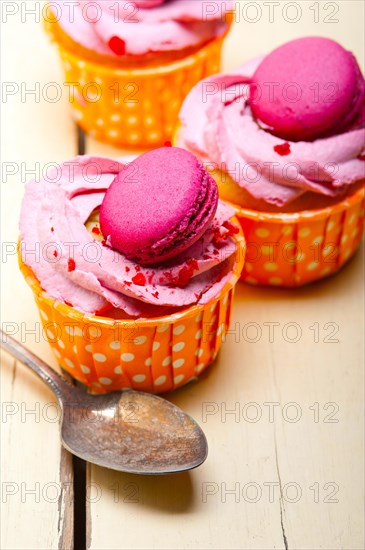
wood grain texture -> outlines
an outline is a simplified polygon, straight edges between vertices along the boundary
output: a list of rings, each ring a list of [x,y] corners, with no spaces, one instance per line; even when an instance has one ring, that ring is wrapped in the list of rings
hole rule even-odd
[[[184,475],[147,478],[121,474],[90,466],[87,470],[87,529],[89,549],[258,549],[291,548],[309,550],[364,549],[363,493],[364,421],[364,335],[364,248],[338,276],[295,292],[238,285],[231,329],[217,362],[201,379],[168,397],[199,421],[207,435],[210,448],[208,460],[201,468]],[[1,371],[2,400],[16,409],[2,409],[2,549],[72,549],[72,492],[63,491],[61,501],[49,502],[55,496],[50,487],[47,499],[40,492],[46,485],[72,481],[70,457],[59,449],[58,424],[28,414],[24,423],[20,411],[37,407],[51,415],[54,397],[29,371],[3,354]],[[16,94],[3,104],[3,126],[2,161],[15,164],[16,173],[2,180],[2,241],[12,243],[17,241],[19,208],[26,180],[33,176],[23,171],[73,157],[76,152],[76,138],[65,93],[60,102],[34,101]],[[334,37],[356,54],[363,68],[364,4],[358,1],[317,2],[297,1],[303,13],[295,24],[284,20],[296,16],[284,0],[276,8],[272,23],[264,3],[239,1],[240,14],[224,49],[224,64],[227,70],[292,38],[310,34]],[[3,25],[2,80],[34,87],[34,83],[64,82],[56,50],[50,46],[40,25],[30,15],[23,24],[18,14]],[[2,324],[24,336],[28,347],[55,366],[47,343],[23,332],[39,321],[30,291],[19,273],[15,256],[8,255],[2,265]],[[87,152],[115,157],[126,153],[88,139]],[[32,494],[21,495],[23,490],[40,488],[39,503]],[[262,8],[261,18],[255,21],[255,6],[248,11],[248,3]],[[35,3],[27,0],[26,4],[30,9]]]

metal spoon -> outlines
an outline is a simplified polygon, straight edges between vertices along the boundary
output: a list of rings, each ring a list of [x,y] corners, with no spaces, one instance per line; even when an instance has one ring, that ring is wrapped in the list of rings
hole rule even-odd
[[[1,331],[1,347],[30,368],[51,388],[58,400],[62,411],[61,426],[62,443],[70,452],[89,462],[119,471],[142,474],[163,474],[180,472],[194,468],[203,463],[207,456],[207,442],[203,432],[193,419],[176,406],[166,400],[151,394],[129,390],[102,395],[91,395],[70,384],[43,361],[7,334]]]

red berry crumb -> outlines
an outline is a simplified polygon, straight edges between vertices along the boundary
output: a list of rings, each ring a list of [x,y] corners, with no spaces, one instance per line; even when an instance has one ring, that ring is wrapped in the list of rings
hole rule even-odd
[[[157,291],[153,293],[152,292],[152,296],[154,296],[156,298],[160,297],[159,296],[159,292]]]
[[[120,38],[117,36],[113,36],[109,41],[108,46],[109,44],[109,48],[117,55],[121,55],[120,56],[125,54],[125,41]]]
[[[130,270],[131,269],[127,266],[125,266],[125,270],[127,274]]]
[[[223,225],[229,232],[227,236],[229,236],[240,233],[239,232],[239,227],[235,224],[228,220],[229,221],[224,222]]]
[[[290,148],[290,144],[287,142],[285,142],[282,144],[274,146],[274,151],[280,155],[281,156],[286,156],[290,154],[291,152]]]
[[[171,141],[167,140],[169,141],[165,141],[164,146],[167,147],[172,147],[172,145]]]
[[[56,259],[58,257],[58,253],[57,250],[54,250],[53,255]]]
[[[95,235],[100,235],[101,233],[101,232],[99,228],[100,227],[94,226],[92,229],[92,233],[97,234]]]
[[[360,160],[365,161],[365,152],[363,153],[361,153],[357,158]]]
[[[144,277],[143,273],[137,273],[132,279],[133,283],[140,286],[144,286],[146,282],[145,275]]]
[[[137,265],[135,268],[136,271],[139,272],[141,268],[139,268],[141,267]]]
[[[71,272],[75,270],[76,266],[74,259],[70,258],[68,260],[68,272]]]
[[[51,227],[51,232],[54,232],[54,227]]]

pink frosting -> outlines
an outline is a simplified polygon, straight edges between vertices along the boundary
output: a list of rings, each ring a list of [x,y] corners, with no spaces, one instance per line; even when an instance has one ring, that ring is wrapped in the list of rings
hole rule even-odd
[[[332,197],[340,196],[348,192],[365,177],[364,146],[365,139],[364,112],[360,113],[356,123],[344,133],[308,142],[286,142],[263,129],[252,115],[249,103],[249,82],[263,58],[258,58],[244,65],[231,74],[213,76],[199,83],[187,96],[179,116],[181,124],[177,145],[185,147],[215,168],[228,172],[232,179],[255,198],[280,207],[287,205],[308,191]]]
[[[101,205],[105,192],[125,165],[118,161],[97,157],[83,156],[64,163],[44,180],[31,181],[27,184],[22,206],[20,222],[21,240],[21,252],[24,263],[30,267],[49,296],[71,305],[82,312],[90,314],[101,312],[113,306],[134,317],[166,314],[167,309],[185,307],[195,304],[203,304],[219,293],[231,275],[235,259],[236,245],[232,238],[228,221],[234,213],[232,209],[220,202],[213,222],[204,235],[190,248],[178,256],[162,264],[146,267],[140,266],[103,242],[96,240],[84,225],[93,210]]]
[[[88,0],[82,0],[67,2],[59,0],[51,4],[57,4],[57,10],[56,17],[64,31],[75,41],[87,48],[108,55],[118,55],[109,45],[112,39],[119,38],[123,45],[124,53],[128,55],[141,55],[151,52],[159,52],[177,50],[198,45],[223,34],[227,28],[225,17],[226,11],[232,11],[234,4],[232,0],[216,0],[210,3],[205,0],[121,0],[117,1],[103,0],[90,3]],[[92,8],[91,4],[98,5]]]

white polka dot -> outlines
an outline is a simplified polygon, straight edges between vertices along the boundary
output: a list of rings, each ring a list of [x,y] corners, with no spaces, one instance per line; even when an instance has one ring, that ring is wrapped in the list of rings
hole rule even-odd
[[[83,60],[78,60],[77,63],[78,67],[81,69],[85,68],[86,64]]]
[[[102,126],[104,123],[103,119],[100,118],[96,120],[96,124],[99,126]]]
[[[273,262],[266,262],[263,267],[264,267],[265,270],[270,272],[277,271],[278,269],[278,264],[277,264]]]
[[[324,239],[324,237],[320,235],[318,236],[314,239],[313,238],[312,244],[314,245],[318,245],[322,243]]]
[[[99,338],[101,335],[101,329],[97,327],[91,326],[88,329],[88,333],[90,338],[93,339]]]
[[[138,142],[140,138],[139,134],[135,133],[131,133],[128,138],[130,142],[134,143]]]
[[[279,285],[283,284],[283,279],[279,277],[271,277],[273,278],[269,278],[269,284],[275,286],[279,286]]]
[[[307,265],[307,269],[308,271],[312,271],[318,268],[320,264],[318,263],[320,262],[312,262]]]
[[[139,336],[134,339],[134,344],[137,345],[142,345],[147,342],[147,337],[145,336]]]
[[[287,236],[291,234],[292,233],[294,228],[292,227],[294,226],[289,225],[287,226],[285,226],[282,231],[283,235]]]
[[[65,329],[68,334],[72,336],[76,335],[77,336],[82,336],[83,334],[82,330],[78,327],[72,326],[65,326]]]
[[[73,348],[72,348],[74,353],[77,354],[77,350],[78,352],[77,347],[76,344],[75,346],[74,344]]]
[[[120,341],[112,341],[111,343],[110,341],[109,347],[114,350],[119,350],[121,348],[121,344]]]
[[[152,359],[150,356],[149,358],[145,360],[145,366],[149,367],[149,365],[150,367],[152,363]]]
[[[348,240],[348,235],[343,235],[341,239],[341,244],[345,244]]]
[[[181,358],[182,359],[178,359],[173,362],[173,367],[175,368],[179,368],[183,366],[185,362],[185,360]]]
[[[331,273],[331,268],[327,266],[328,267],[326,267],[321,271],[321,275],[323,276],[327,275]]]
[[[330,220],[327,225],[327,231],[331,231],[335,226],[335,225],[334,221]]]
[[[66,71],[72,70],[70,69],[72,68],[70,63],[68,62],[70,61],[65,60],[63,63],[63,65]]]
[[[262,254],[270,256],[271,255],[274,253],[274,249],[272,245],[263,245],[262,244],[261,249]],[[249,268],[248,269],[247,264],[245,265],[247,273],[248,272],[250,272],[254,269],[253,268],[252,264],[249,264]]]
[[[132,377],[133,381],[137,383],[141,383],[145,381],[146,379],[146,375],[142,374],[138,374]]]
[[[107,359],[106,355],[99,353],[94,353],[93,356],[94,360],[98,362],[105,362]]]
[[[184,376],[185,375],[181,374],[174,377],[174,383],[177,384],[178,384],[184,380]]]
[[[353,238],[355,238],[359,232],[359,228],[358,227],[356,228],[352,231],[351,236]]]
[[[53,348],[53,351],[55,355],[57,358],[58,359],[62,358],[61,357],[61,354],[60,353],[57,349]]]
[[[99,382],[104,385],[110,385],[112,384],[112,380],[111,379],[106,377],[101,377],[103,378],[99,378]]]
[[[134,360],[135,359],[135,355],[131,353],[123,353],[121,356],[122,361],[126,362],[130,362]]]
[[[268,229],[264,228],[260,228],[256,229],[255,233],[258,237],[263,238],[268,237],[270,235],[270,231]]]
[[[83,120],[83,113],[80,111],[75,109],[73,112],[74,119],[77,121],[81,120],[82,118]]]
[[[168,366],[171,362],[171,356],[167,356],[162,362],[162,364],[164,367]]]
[[[47,337],[52,340],[56,339],[55,338],[55,335],[54,334],[51,330],[51,329],[48,328],[46,331]]]
[[[119,122],[121,117],[120,116],[119,114],[113,114],[111,117],[111,121],[115,122]]]
[[[138,118],[135,116],[129,116],[127,120],[128,120],[128,124],[133,125],[137,123],[138,122]]]
[[[160,345],[160,342],[154,342],[153,345],[152,349],[154,350],[152,351],[157,351],[160,347],[161,343]]]
[[[185,345],[185,343],[184,342],[180,342],[178,343],[173,346],[173,350],[174,352],[178,352],[184,349]]]
[[[202,334],[202,330],[200,328],[196,333],[195,335],[195,339],[198,340],[201,338]]]
[[[228,300],[229,294],[227,293],[224,297],[222,302],[224,306],[226,306],[228,302]]]
[[[117,138],[119,134],[120,133],[116,130],[112,129],[108,131],[108,133],[109,137],[113,138]]]
[[[165,375],[162,375],[160,376],[155,380],[154,385],[157,386],[164,384],[166,382],[167,378]]]
[[[92,346],[89,344],[85,346],[85,350],[89,353],[92,353]]]
[[[213,313],[215,311],[216,307],[216,303],[214,303],[210,308],[210,312]]]
[[[198,322],[200,322],[202,320],[203,314],[202,312],[200,313],[195,317],[195,321]]]
[[[89,374],[90,372],[90,368],[84,365],[80,365],[81,371],[86,374]]]
[[[41,308],[40,313],[41,317],[46,321],[48,321],[49,318],[48,317],[47,313],[43,310]]]
[[[161,325],[157,327],[157,331],[158,333],[162,333],[168,330],[170,325],[168,324],[164,324],[162,325]]]
[[[154,124],[154,119],[151,117],[146,117],[145,122],[146,125],[149,126]]]
[[[65,360],[65,364],[70,368],[74,368],[74,364],[70,359],[66,358]]]
[[[60,339],[59,339],[57,343],[58,343],[58,345],[61,349],[65,349],[65,345],[63,341]]]
[[[351,226],[356,220],[357,216],[354,212],[349,219],[349,222],[348,222]]]
[[[103,80],[99,77],[95,77],[95,82],[100,85],[101,85],[103,84]]]
[[[199,373],[204,369],[205,365],[204,363],[202,363],[198,364],[195,368],[195,370],[198,374]]]
[[[220,335],[223,331],[225,327],[225,324],[223,323],[218,327],[217,334],[218,335]]]
[[[203,355],[204,351],[202,348],[198,348],[195,353],[195,354],[197,357],[201,357]]]
[[[176,325],[178,326],[174,327],[173,332],[174,335],[178,335],[182,334],[185,330],[185,325]]]
[[[118,367],[115,367],[114,372],[117,374],[122,374],[122,370],[120,366],[116,366]]]
[[[306,227],[307,228],[301,228],[298,233],[299,237],[304,238],[308,237],[310,235],[311,231],[311,229]]]

